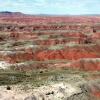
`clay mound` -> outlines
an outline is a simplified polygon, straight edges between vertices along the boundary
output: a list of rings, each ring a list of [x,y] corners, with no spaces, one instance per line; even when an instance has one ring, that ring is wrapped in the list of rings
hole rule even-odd
[[[66,67],[69,67],[82,70],[89,71],[100,71],[100,58],[87,58],[89,59],[86,58],[84,59],[80,59],[72,62],[67,65]]]

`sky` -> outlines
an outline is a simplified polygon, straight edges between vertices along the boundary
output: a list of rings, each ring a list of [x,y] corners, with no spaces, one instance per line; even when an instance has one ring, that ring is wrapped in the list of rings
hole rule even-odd
[[[65,15],[67,14],[72,15],[90,14],[100,14],[100,0],[0,0],[0,11],[7,11],[16,12],[20,12],[28,14],[50,14]]]

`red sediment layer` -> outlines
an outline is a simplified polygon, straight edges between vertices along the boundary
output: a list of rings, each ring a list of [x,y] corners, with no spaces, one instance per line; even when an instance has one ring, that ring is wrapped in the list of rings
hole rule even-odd
[[[100,46],[96,45],[90,46],[91,45],[87,46],[85,48],[85,46],[65,47],[64,49],[58,50],[51,50],[43,49],[45,50],[40,49],[40,50],[38,49],[34,51],[35,50],[29,49],[24,50],[26,51],[14,53],[5,55],[1,54],[0,53],[1,57],[0,58],[10,62],[18,62],[30,60],[36,60],[40,61],[53,60],[60,59],[73,60],[77,60],[83,58],[100,58],[100,53],[99,55],[100,51]]]
[[[97,59],[96,58],[92,59],[93,58],[88,59],[84,58],[86,59],[82,59],[75,61],[74,61],[70,63],[68,63],[70,64],[65,67],[77,68],[75,69],[77,69],[89,71],[100,71],[100,59],[95,60]]]

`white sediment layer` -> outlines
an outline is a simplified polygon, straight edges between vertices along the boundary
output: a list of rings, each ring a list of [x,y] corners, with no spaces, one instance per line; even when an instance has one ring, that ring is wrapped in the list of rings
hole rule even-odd
[[[32,90],[27,91],[27,92],[19,90],[19,92],[17,86],[15,89],[14,85],[11,89],[12,90],[6,90],[6,87],[2,86],[0,88],[0,100],[64,100],[62,99],[67,98],[75,94],[80,93],[83,91],[79,88],[75,86],[70,85],[72,84],[62,83],[56,83],[58,84],[54,84],[47,86],[43,86],[36,88]],[[36,99],[31,99],[34,98]]]

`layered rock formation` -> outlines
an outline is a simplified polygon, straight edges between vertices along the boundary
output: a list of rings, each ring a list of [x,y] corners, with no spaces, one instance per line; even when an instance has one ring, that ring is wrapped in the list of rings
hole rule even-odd
[[[17,12],[15,13],[5,12],[0,14],[0,72],[0,84],[7,84],[9,79],[9,84],[14,82],[26,82],[31,81],[34,85],[34,82],[41,81],[41,83],[44,79],[46,83],[48,79],[49,85],[45,86],[41,86],[35,89],[33,89],[27,93],[19,91],[24,94],[17,93],[16,89],[8,86],[8,87],[5,91],[5,87],[0,87],[0,100],[28,100],[65,100],[100,100],[100,83],[99,79],[100,77],[99,75],[100,67],[100,17],[98,16],[37,16],[27,15]],[[53,73],[53,72],[49,73],[50,69],[54,70],[59,69],[64,69],[64,72],[58,71]],[[31,73],[38,69],[47,70],[46,72],[42,71],[35,73]],[[88,71],[92,73],[96,72],[96,75],[88,73],[89,75],[85,74]],[[18,80],[16,79],[22,76],[22,80]],[[72,73],[69,69],[75,70]],[[79,72],[84,71],[84,74]],[[7,73],[8,70],[12,71]],[[22,74],[17,74],[17,72],[20,73]],[[4,73],[7,74],[8,75],[4,75]],[[39,78],[37,79],[35,81],[35,78]],[[70,71],[70,75],[68,74]],[[55,81],[53,84],[53,80]]]
[[[99,59],[100,55],[100,46],[99,42],[100,36],[99,31],[100,27],[99,22],[100,22],[99,17],[93,16],[73,16],[69,17],[67,16],[63,17],[59,16],[51,16],[53,17],[47,16],[30,16],[23,14],[17,13],[12,14],[4,12],[6,13],[0,13],[0,44],[1,48],[0,49],[0,60],[8,63],[12,65],[13,64],[17,66],[17,65],[21,63],[25,64],[26,61],[29,62],[39,61],[43,63],[44,60],[44,62],[54,60],[56,65],[56,60],[66,60],[66,63],[72,62],[72,64],[70,64],[70,68],[71,67],[79,68],[83,70],[100,70],[99,66],[99,60],[98,61],[98,63],[94,61],[92,62],[91,63],[91,59]],[[43,67],[45,68],[46,64],[44,67],[41,63],[38,68]],[[93,63],[94,62],[98,65],[95,68]],[[31,68],[28,69],[34,69],[34,66],[32,63]],[[89,61],[84,61],[88,58]],[[66,65],[65,67],[69,67],[69,66]],[[81,59],[84,59],[82,62]],[[14,16],[11,18],[9,17]],[[83,66],[84,63],[84,68]]]

